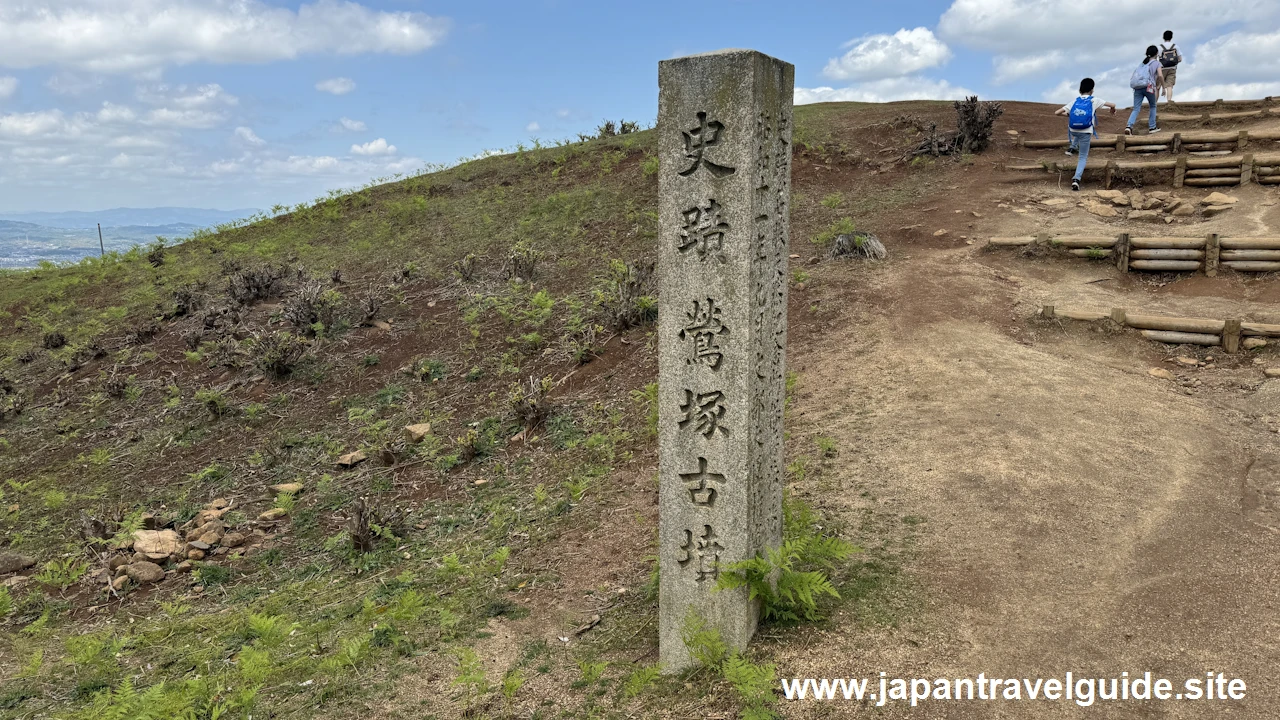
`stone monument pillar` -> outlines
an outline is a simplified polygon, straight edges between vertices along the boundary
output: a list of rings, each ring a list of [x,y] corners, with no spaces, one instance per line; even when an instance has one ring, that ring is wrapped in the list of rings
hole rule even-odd
[[[727,50],[659,62],[659,289],[660,659],[668,673],[679,671],[693,662],[680,634],[689,614],[700,616],[733,648],[743,648],[755,631],[760,609],[744,589],[715,591],[721,566],[758,555],[781,542],[787,278],[794,66],[754,51]]]

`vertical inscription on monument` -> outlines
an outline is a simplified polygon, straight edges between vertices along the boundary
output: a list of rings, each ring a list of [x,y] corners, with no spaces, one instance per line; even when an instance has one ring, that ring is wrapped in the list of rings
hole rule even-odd
[[[679,671],[692,662],[680,634],[687,617],[695,614],[717,629],[730,646],[742,648],[754,633],[759,609],[744,589],[714,592],[722,565],[756,556],[781,541],[782,414],[785,385],[786,286],[791,146],[793,66],[756,52],[732,50],[660,62],[659,142],[660,166],[659,303],[660,655],[667,672]]]

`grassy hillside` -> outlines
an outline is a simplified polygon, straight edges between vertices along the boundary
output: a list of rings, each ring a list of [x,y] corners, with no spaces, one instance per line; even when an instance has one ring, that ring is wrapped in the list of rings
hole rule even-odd
[[[414,674],[446,679],[451,697],[422,696],[418,716],[447,718],[467,709],[498,718],[518,706],[554,717],[565,707],[586,716],[667,702],[643,689],[658,681],[693,699],[701,692],[645,674],[656,635],[649,557],[656,528],[655,367],[650,269],[657,235],[655,140],[651,131],[552,148],[525,150],[328,198],[249,225],[198,235],[180,244],[0,277],[0,556],[35,561],[0,597],[0,717],[145,717],[279,717],[405,709]],[[945,104],[913,103],[895,107],[813,106],[798,110],[792,252],[819,256],[810,239],[845,219],[887,216],[937,181],[921,168],[893,164],[878,148],[911,142],[918,131],[898,113],[949,115]],[[185,549],[158,563],[171,569],[163,581],[117,580],[116,564],[143,559],[130,547],[139,530],[189,527],[215,518],[219,540],[184,563]],[[894,571],[875,554],[834,576],[848,599],[872,595]],[[568,594],[609,617],[580,647],[561,603]],[[540,622],[506,654],[486,648],[492,618],[521,619]],[[618,653],[638,657],[634,668],[604,671]],[[544,640],[568,632],[573,651]],[[698,706],[734,703],[713,691]],[[792,472],[821,473],[819,462]],[[808,278],[799,260],[795,282]]]

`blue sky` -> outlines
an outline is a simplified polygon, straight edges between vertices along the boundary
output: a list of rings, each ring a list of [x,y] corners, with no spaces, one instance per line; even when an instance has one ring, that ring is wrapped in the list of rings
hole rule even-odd
[[[969,0],[823,3],[738,1],[618,3],[556,2],[433,2],[426,0],[15,0],[0,1],[0,210],[90,210],[118,206],[269,207],[313,198],[327,191],[539,138],[546,141],[588,131],[604,118],[653,121],[659,59],[727,47],[752,47],[796,64],[797,102],[957,97],[972,92],[984,98],[1066,102],[1085,73],[1100,80],[1100,95],[1126,105],[1128,73],[1163,29],[1174,29],[1187,61],[1179,71],[1178,99],[1280,95],[1280,3],[1251,0]]]

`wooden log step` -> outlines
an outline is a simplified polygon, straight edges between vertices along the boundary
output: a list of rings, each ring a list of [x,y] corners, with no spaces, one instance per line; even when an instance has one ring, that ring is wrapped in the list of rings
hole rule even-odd
[[[988,244],[995,246],[1024,246],[1032,244],[1037,240],[1034,236],[1023,236],[1021,237],[993,237],[989,239]]]
[[[1240,179],[1238,171],[1235,177],[1187,177],[1184,181],[1184,185],[1203,187],[1239,185]]]
[[[1091,247],[1092,248],[1083,248],[1071,249],[1067,252],[1073,256],[1099,259],[1112,257],[1114,250]]]
[[[1273,272],[1280,271],[1280,261],[1273,262],[1259,261],[1225,261],[1220,264],[1237,271],[1248,272]]]
[[[1059,236],[1050,238],[1049,243],[1051,246],[1071,248],[1109,248],[1114,246],[1118,241],[1118,236]]]
[[[1097,321],[1104,320],[1110,317],[1109,313],[1105,312],[1074,310],[1055,309],[1055,317],[1086,321]]]
[[[1006,165],[1004,169],[1008,171],[1047,171],[1046,165],[1043,163],[1037,163],[1035,164]]]
[[[1220,250],[1220,259],[1224,261],[1228,260],[1245,261],[1251,260],[1266,261],[1280,261],[1280,249],[1275,249],[1267,250]]]
[[[1280,337],[1280,325],[1276,324],[1271,324],[1242,322],[1241,328],[1244,335],[1275,337]]]
[[[1166,151],[1170,148],[1168,144],[1158,145],[1139,146],[1132,149],[1133,152],[1140,153],[1153,153]]]
[[[1172,331],[1192,333],[1221,334],[1225,327],[1225,321],[1212,319],[1146,315],[1125,314],[1125,325],[1139,329],[1158,331]]]
[[[1256,181],[1262,184],[1280,184],[1280,175],[1273,175],[1271,176],[1267,176],[1256,178]]]
[[[1212,150],[1208,151],[1189,151],[1188,155],[1198,158],[1205,158],[1230,155],[1233,151],[1229,150]]]
[[[1200,260],[1204,258],[1205,254],[1204,250],[1188,249],[1156,248],[1158,249],[1131,249],[1130,254],[1130,259],[1176,260]]]
[[[1192,333],[1149,330],[1141,330],[1142,335],[1151,340],[1172,344],[1189,344],[1209,346],[1221,346],[1221,337],[1216,335]]]
[[[1159,161],[1120,161],[1116,162],[1116,168],[1120,170],[1136,170],[1159,169],[1176,169],[1177,165],[1177,160],[1163,160]]]
[[[1241,172],[1240,168],[1206,168],[1204,169],[1198,169],[1188,170],[1184,176],[1188,178],[1195,177],[1223,177],[1234,176],[1238,178]]]
[[[1210,113],[1210,120],[1229,120],[1263,116],[1264,110],[1253,110],[1251,111],[1230,112],[1222,113]]]
[[[1034,149],[1039,148],[1064,148],[1069,146],[1070,140],[1066,138],[1053,140],[1025,140],[1020,144],[1024,147]]]
[[[1219,241],[1220,248],[1224,250],[1271,250],[1280,249],[1280,237],[1222,237]]]
[[[1265,176],[1280,175],[1280,168],[1272,166],[1255,166],[1254,171],[1255,176]]]
[[[1199,261],[1157,260],[1131,260],[1129,264],[1130,269],[1151,271],[1174,272],[1189,272],[1198,270],[1200,266]]]
[[[1189,249],[1202,249],[1206,246],[1207,238],[1203,237],[1130,237],[1130,247],[1136,249],[1162,249],[1166,248]]]
[[[1179,122],[1200,120],[1203,116],[1199,114],[1189,114],[1175,113],[1159,112],[1158,119],[1163,122]]]
[[[1201,157],[1189,157],[1186,162],[1186,168],[1191,169],[1220,168],[1234,166],[1238,168],[1243,162],[1243,154],[1228,154],[1226,155],[1221,155]]]

